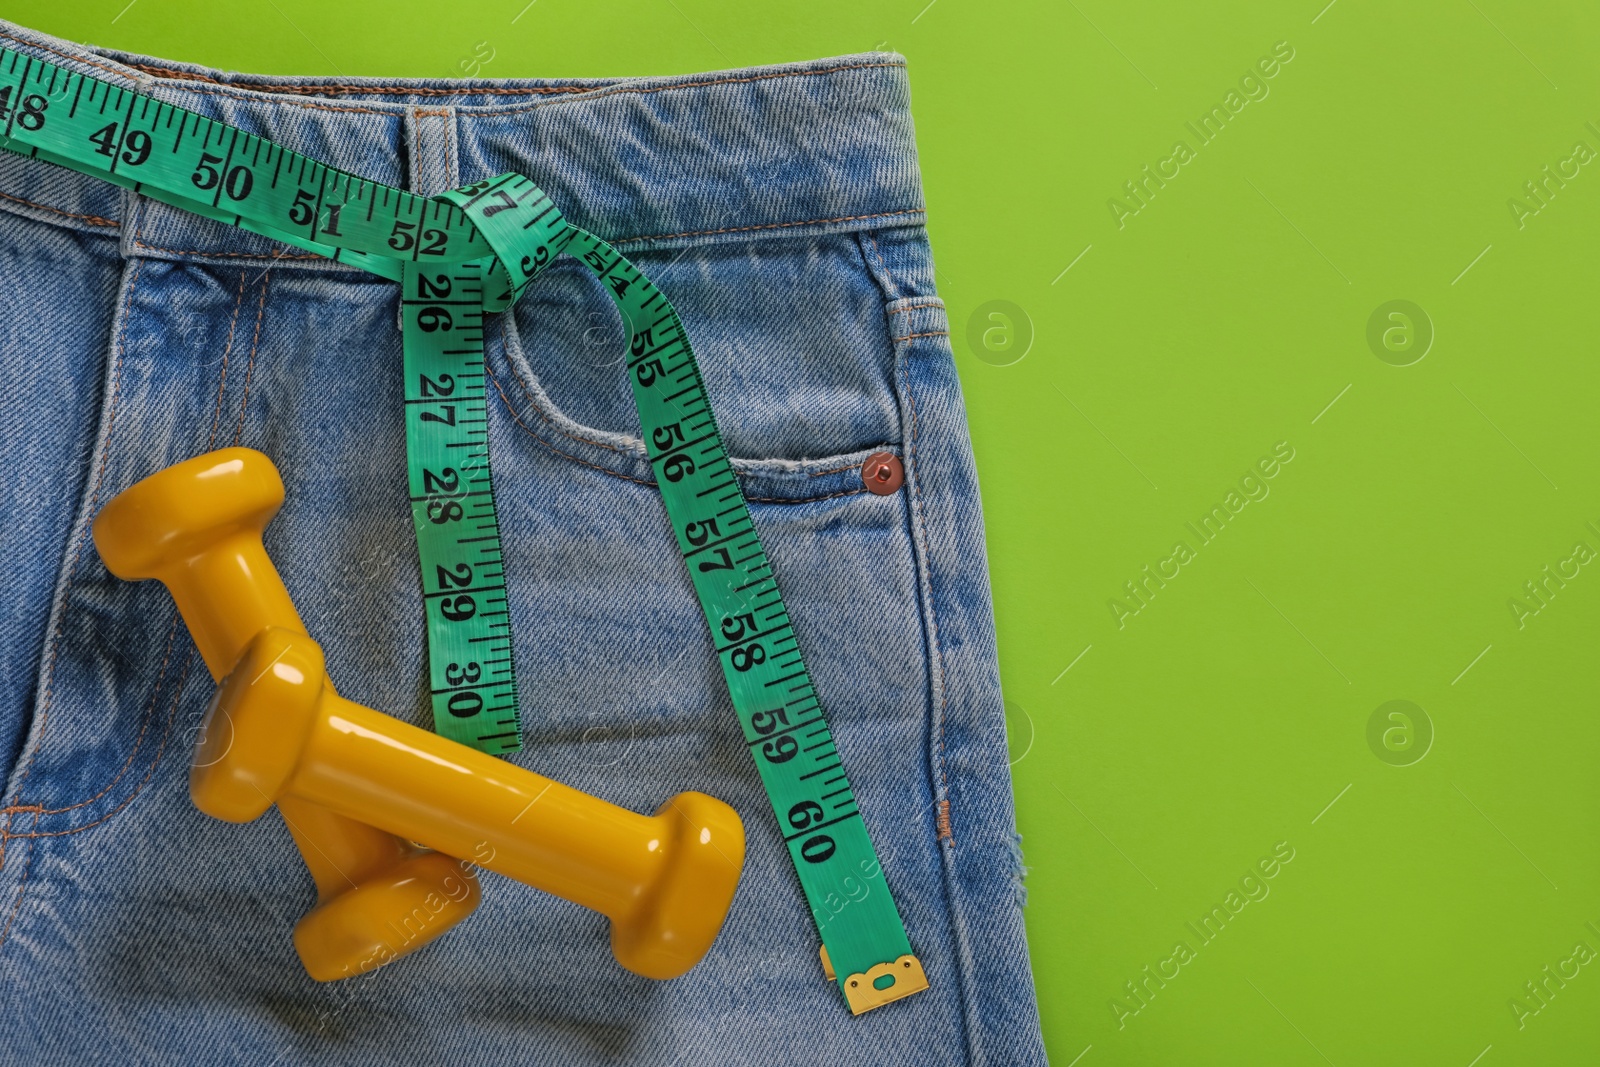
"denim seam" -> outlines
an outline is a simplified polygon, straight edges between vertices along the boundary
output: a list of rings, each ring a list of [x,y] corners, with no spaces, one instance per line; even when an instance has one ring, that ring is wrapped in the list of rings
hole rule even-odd
[[[834,493],[818,496],[799,498],[772,498],[745,496],[747,502],[779,505],[798,504],[804,504],[864,494],[870,491],[864,487],[848,490],[842,490]]]
[[[927,639],[932,651],[929,661],[933,687],[937,692],[936,707],[938,748],[937,768],[940,784],[935,793],[940,814],[936,822],[941,831],[948,828],[949,787],[945,757],[944,723],[947,694],[943,646],[939,636],[928,556],[930,549],[926,533],[926,514],[920,489],[920,469],[916,462],[918,423],[909,366],[910,344],[897,345],[897,364],[901,370],[901,387],[910,415],[907,481],[911,487],[914,519],[911,523],[911,538],[915,549],[919,591],[923,601]],[[957,983],[969,1062],[979,1064],[982,1060],[969,987],[970,974],[966,965],[969,955],[963,942],[965,930],[960,911],[959,888],[954,872],[955,854],[953,837],[941,834],[936,840],[949,843],[939,848],[951,935],[956,949],[951,961],[960,972]]]
[[[606,87],[559,86],[515,88],[503,87],[483,87],[456,89],[420,86],[409,88],[393,85],[362,86],[342,83],[287,84],[269,84],[257,86],[246,83],[231,83],[192,72],[172,69],[152,64],[129,63],[129,67],[160,79],[197,83],[241,90],[307,96],[369,93],[376,95],[450,96],[457,95],[548,95],[590,93]]]
[[[37,849],[37,841],[29,834],[28,854],[16,892],[16,899],[3,929],[0,929],[0,948],[4,947],[8,940],[10,931],[20,911],[25,895],[28,881]],[[33,827],[36,830],[40,813],[35,809]],[[10,816],[8,816],[6,838],[13,836],[9,834]]]
[[[520,335],[514,319],[507,320],[502,330],[502,344],[505,350],[507,367],[532,411],[556,433],[581,446],[597,446],[620,456],[638,456],[639,453],[599,438],[603,431],[593,430],[587,434],[576,433],[562,426],[552,417],[552,413],[561,416],[581,430],[589,429],[571,420],[541,388],[537,395],[510,357],[513,334],[519,353],[523,351]],[[486,359],[485,368],[517,425],[558,455],[592,468],[639,484],[655,486],[656,482],[635,477],[609,467],[581,459],[557,448],[521,421]],[[865,491],[864,483],[861,488],[819,496],[766,498],[747,496],[747,500],[764,503],[802,503],[839,497]],[[859,465],[855,462],[828,469],[807,472],[809,477],[818,477],[843,472]],[[732,465],[760,457],[730,457]],[[879,451],[893,451],[893,446],[885,445]],[[632,437],[643,448],[642,440]],[[739,474],[738,467],[734,466],[735,475]]]
[[[505,408],[512,418],[515,424],[542,446],[557,455],[603,473],[642,485],[653,485],[653,483],[593,463],[559,449],[524,423],[504,391],[498,377],[486,363],[485,371],[500,397]],[[526,387],[513,372],[513,376],[518,378],[518,384],[523,388],[526,396]],[[609,448],[615,447],[600,442],[591,442]],[[557,430],[565,436],[572,437],[564,431]],[[540,411],[541,419],[545,416]]]
[[[112,779],[94,796],[63,808],[46,810],[39,808],[40,814],[58,814],[84,807],[97,801],[119,783],[132,765],[141,747],[162,690],[170,660],[178,619],[174,611],[163,657],[148,705],[141,716],[140,731],[122,767]],[[117,399],[120,395],[122,356],[126,348],[127,321],[131,314],[133,293],[136,287],[138,272],[137,268],[128,291],[128,310],[119,342],[113,401],[108,416],[108,426],[101,467],[89,509],[94,510],[111,447],[111,431],[114,425]],[[63,599],[63,608],[52,636],[52,651],[39,730],[23,782],[31,771],[34,757],[43,745],[53,694],[57,650],[71,600]],[[229,339],[225,349],[216,401],[212,434],[214,440],[217,419],[223,403],[228,353],[232,347],[233,327],[230,323]],[[80,539],[66,589],[68,598],[75,583],[81,561],[83,543]],[[244,288],[244,272],[241,272],[241,288],[234,314],[236,319]],[[22,780],[18,782],[16,801],[21,799]]]
[[[24,205],[32,208],[49,212],[71,218],[78,219],[100,226],[119,229],[121,224],[117,221],[96,216],[72,212],[5,193],[0,191],[0,198]]]
[[[916,549],[919,590],[925,603],[924,616],[933,653],[930,659],[930,671],[937,671],[939,771],[944,797],[939,806],[941,830],[948,831],[949,788],[945,758],[944,714],[947,696],[944,652],[937,625],[937,608],[933,597],[931,572],[928,565],[927,519],[920,491],[920,472],[915,459],[917,421],[910,369],[911,344],[898,346],[897,364],[902,370],[902,390],[911,413],[910,458],[906,478],[912,489],[915,517],[912,523],[912,542]],[[971,953],[961,907],[962,891],[955,871],[956,855],[953,836],[942,836],[948,845],[940,849],[950,929],[955,951],[951,961],[958,971],[957,985],[969,1062],[976,1065],[985,1062],[981,1040],[982,1031],[971,983]]]
[[[900,315],[923,309],[943,307],[942,299],[931,298],[886,311],[886,332],[894,339],[896,376],[910,420],[906,440],[906,482],[911,495],[909,524],[929,657],[930,688],[937,692],[937,700],[930,700],[930,714],[936,715],[937,757],[931,751],[928,758],[939,778],[933,789],[936,811],[936,839],[943,872],[948,921],[955,950],[952,962],[959,972],[957,987],[969,1063],[983,1063],[978,1022],[970,988],[970,952],[965,943],[965,926],[961,919],[960,888],[955,872],[955,841],[950,829],[948,772],[945,756],[946,665],[939,633],[928,558],[930,548],[926,531],[926,513],[921,492],[921,473],[916,454],[919,426],[910,372],[911,339],[922,333],[895,337],[894,323]],[[874,276],[885,296],[895,287],[891,279]]]
[[[556,455],[607,475],[655,489],[656,483],[635,477],[588,461],[558,448],[525,424],[506,395],[497,375],[486,365],[486,373],[501,399],[503,405],[515,424],[545,449]],[[862,494],[868,491],[864,486],[858,489],[847,490],[825,495],[794,499],[745,496],[746,502],[772,504],[798,504],[815,502]],[[581,443],[601,444],[605,447],[614,447],[598,442],[584,442],[557,428],[557,432]],[[513,368],[513,375],[526,394],[526,386],[515,373]],[[830,471],[821,473],[837,473],[851,468],[847,466]],[[540,412],[541,418],[546,417]]]
[[[849,64],[814,70],[789,71],[750,76],[682,83],[652,87],[602,86],[576,94],[565,94],[565,99],[556,99],[525,106],[483,111],[484,116],[511,115],[567,103],[582,102],[578,98],[605,97],[620,95],[648,95],[675,90],[701,88],[729,84],[750,83],[794,77],[819,76],[843,71],[883,68],[905,68],[905,63],[877,63],[873,64]],[[274,94],[274,89],[244,89],[219,83],[217,88],[208,89],[185,86],[182,91],[204,95],[220,95],[243,102],[248,101],[260,102]],[[266,101],[280,106],[329,111],[392,115],[391,111],[385,109],[325,104],[288,99]],[[135,80],[120,71],[114,71],[118,76],[131,81]],[[88,63],[76,55],[68,58]],[[21,41],[31,47],[45,47]],[[89,64],[111,70],[98,64]]]
[[[452,114],[452,109],[444,108],[434,112],[424,112],[424,114],[437,114],[445,119],[444,142],[445,168],[447,185],[454,188],[457,171],[455,166],[451,143],[454,138],[454,123],[449,121]]]
[[[910,384],[909,370],[905,368],[902,387],[910,415],[908,455],[911,462],[907,480],[911,483],[913,503],[918,520],[914,530],[914,539],[921,543],[919,573],[928,605],[929,638],[938,667],[938,676],[936,681],[938,720],[936,724],[939,750],[938,769],[941,786],[943,827],[948,827],[949,782],[945,756],[944,716],[946,704],[945,667],[932,596],[931,580],[926,561],[928,547],[922,534],[927,522],[916,466],[916,450],[919,429],[915,400]],[[909,346],[899,346],[898,360],[904,369]],[[940,834],[940,839],[948,841],[950,849],[954,847],[953,835]]]
[[[183,685],[193,661],[194,651],[192,646],[173,691],[172,705],[167,717],[167,725],[156,753],[139,784],[119,805],[92,822],[60,831],[38,832],[39,819],[46,813],[40,806],[26,806],[8,810],[7,826],[4,836],[8,839],[26,838],[29,842],[28,856],[17,889],[17,897],[4,928],[0,930],[0,950],[7,943],[10,930],[19,914],[25,898],[27,885],[37,850],[37,838],[67,836],[87,830],[104,823],[131,805],[153,776],[171,733],[171,727],[181,700]],[[10,833],[9,826],[15,811],[33,811],[34,819],[29,832],[21,834]]]
[[[172,612],[166,648],[147,707],[141,717],[141,729],[122,768],[97,794],[83,801],[54,810],[35,805],[23,806],[14,803],[3,810],[8,814],[7,829],[0,832],[0,838],[22,836],[9,833],[10,813],[23,810],[36,811],[34,831],[26,836],[57,836],[79,832],[100,824],[129,805],[147,783],[160,761],[194,653],[192,646],[174,685],[172,708],[168,716],[168,727],[142,781],[120,805],[94,821],[65,830],[37,833],[38,816],[66,813],[93,803],[112,790],[127,773],[141,747],[161,697],[177,629],[178,613]],[[63,600],[63,607],[55,629],[39,728],[27,767],[17,785],[15,800],[20,801],[23,787],[44,741],[48,720],[61,632],[65,626],[71,588],[75,585],[85,539],[79,540]],[[113,398],[109,409],[100,467],[88,510],[94,511],[110,453],[128,325],[139,271],[137,264],[128,288],[127,307],[118,346],[117,366],[113,375]],[[240,439],[248,406],[249,388],[258,347],[268,283],[264,276],[234,443]],[[223,360],[209,450],[214,443],[218,419],[225,395],[227,358],[232,345],[235,324],[231,323]],[[243,292],[245,273],[241,271],[241,293],[234,312],[235,322]]]
[[[130,806],[154,775],[171,734],[171,728],[180,704],[187,676],[193,665],[195,651],[192,645],[172,686],[171,701],[161,741],[142,778],[129,795],[115,807],[90,822],[59,830],[41,832],[37,830],[37,818],[34,829],[26,833],[8,835],[15,838],[41,838],[73,835],[101,825]],[[27,806],[17,810],[31,810],[42,816],[72,809],[45,810],[36,806]]]
[[[879,247],[871,230],[862,231],[862,236],[871,247],[881,275],[882,284],[887,291],[888,299],[900,299],[900,293],[889,270]]]
[[[211,451],[214,447],[222,409],[226,383],[228,362],[233,344],[238,315],[241,308],[248,273],[242,269],[239,274],[239,287],[234,308],[230,320],[229,330],[221,363],[220,378],[206,451]]]
[[[80,527],[66,586],[61,593],[61,610],[50,638],[49,660],[44,673],[45,687],[39,702],[38,733],[14,792],[13,801],[19,801],[40,749],[48,722],[53,690],[55,667],[70,594],[80,564],[87,530]],[[112,390],[106,411],[99,465],[86,510],[79,518],[86,527],[89,515],[95,511],[108,463],[117,407],[120,397],[120,386],[132,301],[142,264],[135,263],[128,285],[125,311],[116,347],[117,355],[112,377]]]
[[[865,214],[774,223],[758,224],[697,231],[688,231],[666,234],[638,235],[614,239],[609,243],[620,244],[642,241],[665,240],[691,236],[703,236],[737,232],[815,225],[891,217],[912,214],[926,214],[925,209],[916,208]]]
[[[615,444],[591,437],[580,437],[556,424],[545,410],[537,397],[533,394],[528,385],[516,371],[516,367],[511,365],[508,358],[507,362],[512,375],[523,395],[529,404],[531,409],[556,432],[570,440],[578,443],[596,446],[620,455],[627,455],[631,454]],[[644,480],[625,475],[621,475],[620,472],[612,472],[642,484],[655,484]],[[587,464],[598,469],[605,469],[593,464]],[[550,404],[554,407],[554,401],[550,399]],[[494,373],[489,371],[492,378]],[[498,378],[496,382],[498,389]],[[487,370],[487,360],[485,364]],[[576,459],[578,457],[568,457]]]
[[[821,218],[667,234],[639,235],[609,240],[615,245],[690,237],[829,224],[925,213],[925,209],[907,209],[882,213]],[[142,214],[132,244],[136,248],[178,256],[308,260],[323,259],[331,264],[337,262],[311,252],[275,254],[270,256],[263,253],[211,251],[203,249],[182,250],[146,243],[142,238],[142,226],[143,218]],[[353,271],[361,268],[349,267]]]
[[[925,564],[926,545],[921,543],[920,531],[926,521],[916,469],[916,447],[918,432],[918,421],[914,396],[911,390],[908,370],[904,370],[910,341],[915,338],[945,335],[938,331],[895,336],[892,327],[888,329],[895,352],[896,365],[901,368],[901,388],[910,415],[906,449],[908,461],[906,479],[910,486],[914,510],[920,522],[913,524],[913,540],[919,544],[919,576],[927,597],[930,640],[938,667],[938,714],[937,729],[939,756],[937,769],[943,795],[939,797],[938,840],[949,842],[950,849],[954,847],[954,834],[950,832],[948,775],[945,761],[944,714],[945,701],[943,652],[938,633],[931,592],[931,583]],[[879,261],[884,273],[871,272],[886,300],[896,300],[890,294],[899,291],[880,255]],[[889,320],[919,309],[943,307],[942,299],[933,298],[889,310]]]
[[[347,83],[275,84],[257,86],[246,83],[225,82],[205,75],[148,64],[131,63],[126,66],[160,79],[207,84],[238,91],[309,95],[350,93],[354,94],[439,96],[456,95],[578,95],[616,91],[618,85],[509,87],[501,86],[478,86],[449,89],[435,86],[357,85]],[[833,73],[842,70],[905,67],[904,63],[848,64],[812,71],[792,71],[754,77],[719,79],[635,91],[656,92],[666,88],[686,88],[760,80],[767,78]]]
[[[250,354],[248,359],[239,414],[232,445],[238,446],[242,438],[259,342],[270,278],[270,268],[262,272],[262,283]]]
[[[276,260],[281,259],[328,259],[315,253],[287,253],[268,256],[260,253],[248,252],[231,252],[200,250],[180,250],[149,244],[139,239],[137,233],[133,242],[134,247],[145,250],[166,253],[177,256],[244,258]],[[330,259],[329,263],[336,262]]]
[[[34,817],[30,832],[29,852],[17,890],[17,898],[0,937],[0,949],[4,946],[15,918],[20,912],[37,847],[34,837],[43,810],[41,805],[21,806],[19,802],[42,745],[48,723],[59,647],[72,589],[81,560],[88,514],[93,511],[105,473],[110,450],[111,436],[120,389],[121,375],[126,346],[128,317],[125,313],[117,345],[117,357],[113,374],[112,394],[107,403],[104,436],[101,446],[101,461],[87,509],[79,515],[79,524],[75,531],[78,537],[66,583],[59,595],[60,610],[50,638],[49,663],[45,673],[44,692],[38,702],[37,734],[13,793],[13,803],[6,807],[6,825],[0,832],[0,843],[7,845],[14,835],[11,830],[17,811],[32,810]],[[129,305],[139,277],[139,265],[135,265],[127,289]],[[4,860],[5,852],[0,850],[0,860]]]
[[[889,276],[886,265],[871,236],[871,228],[857,230],[854,234],[856,251],[860,259],[862,269],[872,280],[879,292],[881,299],[886,303],[896,300],[899,296],[897,287],[893,279]],[[874,255],[868,255],[867,243],[872,243]]]
[[[100,63],[81,55],[62,51],[44,44],[23,39],[0,31],[0,38],[16,42],[27,48],[35,48],[63,58],[102,70],[137,86],[138,81],[123,70]]]
[[[860,465],[852,463],[837,467],[819,471],[810,472],[809,477],[819,477],[843,472],[857,467]]]
[[[42,816],[60,814],[92,804],[114,788],[132,766],[140,749],[161,696],[177,631],[178,618],[175,612],[170,621],[167,641],[150,700],[141,716],[139,733],[123,765],[109,783],[93,796],[77,803],[56,809],[47,809],[39,805],[15,805],[5,811],[35,810]],[[44,736],[41,730],[40,743]]]

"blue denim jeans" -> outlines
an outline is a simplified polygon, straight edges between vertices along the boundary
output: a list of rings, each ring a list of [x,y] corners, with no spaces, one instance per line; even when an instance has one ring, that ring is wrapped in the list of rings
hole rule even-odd
[[[670,295],[694,339],[709,392],[907,929],[932,984],[928,991],[854,1019],[819,967],[815,929],[731,708],[712,645],[652,481],[621,360],[623,340],[612,304],[581,264],[559,262],[487,330],[490,432],[527,743],[513,761],[639,812],[686,788],[725,798],[746,820],[749,858],[728,921],[710,954],[683,979],[655,983],[623,971],[610,956],[605,918],[488,873],[479,911],[439,940],[368,975],[320,986],[300,969],[289,934],[314,889],[278,816],[237,827],[203,817],[187,798],[187,761],[212,685],[164,588],[109,577],[87,534],[99,507],[138,478],[209,449],[239,443],[266,451],[282,469],[289,496],[266,541],[343,695],[423,725],[429,721],[419,580],[406,491],[396,285],[61,169],[0,152],[0,464],[7,500],[8,609],[0,619],[0,987],[6,991],[0,1062],[378,1063],[1023,1065],[1044,1062],[1021,915],[1021,887],[978,491],[943,306],[935,291],[902,58],[879,53],[733,72],[631,80],[443,82],[252,77],[83,48],[0,22],[0,42],[217,118],[364,176],[429,194],[509,170],[533,177],[573,222],[614,242]],[[887,496],[865,491],[860,465],[881,450],[904,461],[905,486]]]

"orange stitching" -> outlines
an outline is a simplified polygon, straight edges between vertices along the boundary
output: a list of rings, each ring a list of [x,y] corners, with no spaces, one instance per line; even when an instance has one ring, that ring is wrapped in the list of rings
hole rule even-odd
[[[131,766],[140,748],[159,697],[169,660],[177,625],[177,616],[174,612],[170,624],[166,647],[149,703],[142,714],[140,732],[124,764],[110,782],[105,785],[98,793],[84,801],[58,809],[45,809],[39,805],[22,806],[16,804],[3,810],[9,812],[20,810],[36,810],[43,814],[59,814],[89,805],[114,788]],[[64,627],[66,611],[65,606],[52,649],[52,657],[49,672],[50,681],[47,686],[45,711],[41,716],[40,738],[36,745],[34,753],[42,746],[44,727],[48,717],[49,701],[52,694],[56,650],[59,645],[59,632]],[[73,566],[74,581],[81,554],[81,541]],[[130,286],[129,303],[131,308],[132,291],[137,279],[137,270]],[[31,772],[33,757],[31,753],[28,769],[24,772],[24,780]],[[120,385],[120,367],[121,359],[120,353],[116,381]],[[110,446],[110,425],[108,425],[107,454]],[[94,500],[97,500],[99,484],[97,480]],[[123,349],[125,349],[125,330],[124,332]]]
[[[194,651],[192,647],[175,685],[172,703],[161,743],[144,777],[126,799],[113,809],[94,821],[64,830],[39,832],[35,829],[26,834],[14,834],[9,836],[33,838],[67,836],[85,831],[105,822],[130,805],[152,778],[171,733],[171,727],[181,700],[182,689],[194,659]]]
[[[238,82],[227,82],[191,72],[175,70],[152,64],[130,64],[133,68],[163,79],[210,84],[225,88],[254,92],[303,95],[328,94],[418,95],[422,96],[521,95],[577,95],[617,90],[618,85],[508,87],[498,86],[465,86],[458,88],[331,83],[260,85]],[[677,88],[689,88],[799,76],[821,75],[846,70],[904,67],[904,63],[873,63],[869,64],[845,64],[820,70],[780,72],[737,78],[718,79],[630,91],[637,92],[655,92]]]
[[[938,839],[948,839],[953,847],[954,843],[950,817],[950,800],[943,800],[938,802],[937,807],[936,826]]]
[[[142,745],[143,738],[147,732],[151,717],[159,698],[169,663],[179,617],[176,612],[172,615],[166,647],[155,684],[152,690],[151,700],[141,718],[141,730],[123,766],[114,778],[93,797],[69,806],[57,809],[44,809],[38,806],[15,806],[2,809],[8,812],[19,810],[37,810],[45,814],[59,814],[87,806],[106,794],[116,785],[128,770]],[[260,334],[261,315],[264,305],[267,283],[263,281],[261,302],[258,306],[258,315],[251,353],[247,367],[246,385],[241,405],[239,430],[236,431],[235,444],[237,444],[242,428],[244,416],[248,405],[249,385]],[[31,836],[55,836],[60,834],[77,832],[90,826],[99,824],[126,805],[127,801],[101,819],[84,826],[65,831],[36,834]],[[223,391],[222,385],[219,383],[218,404],[220,408]],[[184,670],[185,676],[192,659],[192,650]],[[215,424],[213,425],[212,444],[215,438]],[[177,684],[181,692],[182,677]],[[159,761],[161,751],[157,751],[156,760]],[[242,290],[244,279],[242,272],[241,285]],[[231,349],[231,335],[229,345]]]
[[[58,809],[45,809],[41,806],[33,806],[43,814],[60,814],[90,805],[114,788],[132,765],[139,750],[160,697],[177,629],[178,616],[175,611],[171,618],[166,647],[149,703],[141,715],[141,730],[124,763],[112,780],[96,794],[86,800]]]
[[[642,235],[613,239],[611,243],[620,244],[636,241],[673,239],[681,237],[708,235],[755,230],[781,228],[888,217],[910,214],[926,214],[925,209],[905,209],[903,210],[857,215],[776,223],[741,226],[699,231],[689,231],[667,234]]]
[[[930,331],[894,337],[893,341],[898,342],[907,341],[913,339],[927,337],[949,337],[948,331]]]
[[[233,343],[238,313],[241,307],[246,280],[246,271],[240,270],[240,284],[233,313],[230,322],[230,326],[224,353],[221,363],[221,370],[218,391],[214,408],[213,420],[206,450],[211,451],[214,447],[224,396],[228,361]]]
[[[9,932],[20,910],[37,847],[35,842],[30,838],[28,856],[23,873],[18,885],[16,901],[3,929],[0,929],[0,946],[4,945],[9,936]],[[9,830],[10,820],[9,816],[4,838],[8,839],[13,836],[26,836],[24,835],[12,835]],[[33,827],[36,831],[39,815],[35,810]]]
[[[129,284],[126,309],[117,348],[118,353],[113,375],[113,389],[107,412],[106,435],[99,468],[89,502],[88,512],[94,512],[108,462],[117,405],[120,397],[120,381],[126,345],[128,323],[132,316],[133,300],[141,265],[136,263]],[[57,654],[69,604],[64,595],[62,613],[52,638],[45,688],[40,700],[39,733],[17,786],[14,796],[20,801],[23,788],[42,745],[50,711]],[[88,537],[81,537],[75,552],[66,592],[71,590],[81,559],[83,545]],[[5,33],[0,33],[0,37],[9,37]]]
[[[233,443],[236,447],[241,442],[253,375],[253,371],[264,313],[264,308],[270,277],[270,268],[262,273],[262,287],[251,350],[248,362],[240,411]]]
[[[123,765],[111,781],[92,797],[84,801],[59,809],[51,809],[45,813],[56,814],[85,806],[97,800],[115,786],[133,763],[148,727],[150,716],[159,698],[162,683],[164,679],[176,630],[177,616],[175,613],[171,620],[166,648],[155,685],[152,690],[150,703],[141,716],[141,730]],[[214,440],[216,425],[216,418],[220,411],[226,375],[227,352],[231,347],[234,326],[230,323],[230,334],[223,361],[222,379],[219,383],[212,433]],[[124,328],[120,342],[116,381],[120,384],[121,355],[125,351],[127,322],[131,314],[133,288],[136,282],[138,272],[136,268],[134,279],[130,284],[128,311],[123,324]],[[103,478],[106,462],[109,458],[111,425],[108,421],[106,450],[102,458],[101,470],[97,480],[93,502],[98,500],[99,478]],[[82,544],[81,541],[73,565],[74,579],[81,556]],[[236,321],[239,304],[242,298],[244,275],[241,271],[241,288],[234,313]],[[50,675],[53,688],[54,650],[53,648]],[[43,728],[45,716],[41,716],[41,727],[40,746],[43,739]],[[61,624],[64,628],[66,611],[64,607]],[[31,771],[32,759],[30,755],[29,773]],[[115,405],[115,396],[113,402],[113,413]]]
[[[942,308],[944,303],[936,298],[925,303],[915,304],[909,304],[903,307],[894,309],[891,313],[891,315],[909,314],[911,311],[932,308]]]
[[[95,216],[80,214],[27,200],[23,198],[0,192],[0,198],[8,200],[34,208],[73,218],[84,220],[96,224],[120,229],[120,222]]]
[[[285,100],[280,102],[276,101],[265,101],[269,103],[279,103],[283,106],[294,107],[305,109],[352,113],[376,114],[388,116],[394,116],[392,112],[374,108],[328,105]],[[188,92],[203,95],[221,95],[236,99],[231,94],[222,92],[220,90],[188,89]]]
[[[118,69],[86,58],[82,56],[60,51],[50,46],[22,39],[0,31],[0,37],[14,41],[27,47],[39,49],[75,62],[79,62],[105,71],[136,85],[137,80]]]
[[[378,95],[480,95],[566,94],[598,91],[606,86],[560,86],[519,88],[491,87],[453,89],[433,87],[367,86],[339,83],[260,85],[238,82],[228,82],[191,72],[175,70],[151,64],[129,64],[134,68],[157,77],[173,80],[204,83],[229,88],[259,92],[304,95],[351,93],[368,93]]]
[[[610,95],[647,95],[666,91],[770,80],[779,78],[824,75],[840,71],[905,66],[898,63],[879,63],[875,64],[852,64],[812,71],[792,71],[738,78],[721,79],[644,88],[602,86],[589,90],[583,90],[581,95],[596,93]],[[280,102],[282,106],[316,110],[389,115],[393,113],[381,109],[333,105],[285,100]],[[521,108],[511,108],[494,114],[513,114],[573,101],[569,100],[554,100]],[[188,89],[189,92],[204,95],[232,95],[221,90],[243,88],[227,83],[218,83],[219,89]],[[358,87],[353,87],[353,92],[365,91]],[[269,95],[276,89],[268,89]],[[469,95],[473,90],[465,90]]]

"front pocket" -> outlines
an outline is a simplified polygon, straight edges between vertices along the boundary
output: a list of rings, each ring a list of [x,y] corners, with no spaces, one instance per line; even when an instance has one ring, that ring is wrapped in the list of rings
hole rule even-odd
[[[846,485],[831,476],[858,467],[869,453],[898,447],[901,423],[892,375],[893,349],[884,331],[881,294],[862,264],[858,245],[848,234],[641,253],[631,257],[671,300],[687,327],[724,441],[742,478],[795,484],[764,487],[783,499],[806,499],[841,491]],[[652,481],[625,366],[626,337],[610,298],[582,265],[563,259],[543,274],[511,312],[497,318],[489,338],[490,371],[507,407],[551,449],[622,476]]]

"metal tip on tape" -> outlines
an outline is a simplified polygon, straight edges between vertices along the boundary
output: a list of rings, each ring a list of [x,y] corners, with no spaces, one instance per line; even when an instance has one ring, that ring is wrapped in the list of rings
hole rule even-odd
[[[850,975],[843,984],[846,1000],[854,1016],[928,989],[929,985],[920,960],[912,954],[906,954],[893,961],[875,965],[863,973]],[[820,958],[825,975],[830,982],[838,980],[825,947],[820,948]]]

